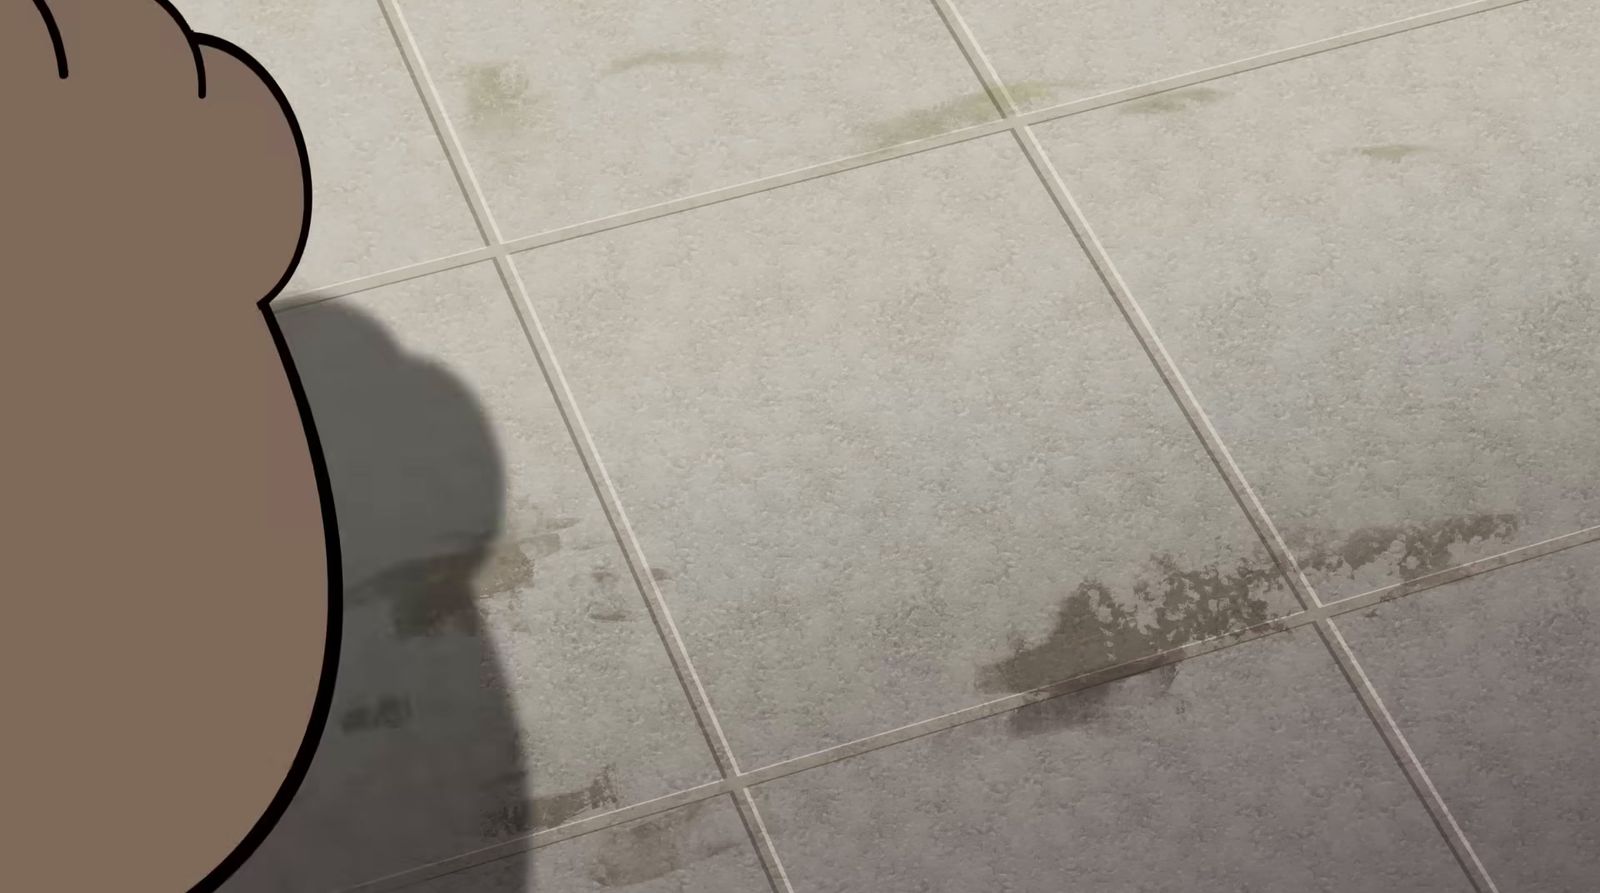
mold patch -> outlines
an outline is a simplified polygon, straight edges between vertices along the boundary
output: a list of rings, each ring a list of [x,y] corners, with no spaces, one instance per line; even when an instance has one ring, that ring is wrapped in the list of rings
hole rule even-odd
[[[716,813],[710,808],[714,801],[701,801],[654,818],[621,827],[608,834],[591,870],[591,878],[603,887],[625,887],[668,876],[692,864],[747,845],[747,839],[740,828],[714,821]]]

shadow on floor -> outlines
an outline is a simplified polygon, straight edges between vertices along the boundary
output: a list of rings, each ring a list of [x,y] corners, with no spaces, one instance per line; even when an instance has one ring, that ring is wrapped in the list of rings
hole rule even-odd
[[[466,387],[450,373],[400,348],[378,323],[337,301],[278,314],[314,413],[331,479],[341,539],[346,601],[342,652],[332,711],[310,774],[280,824],[224,889],[239,892],[337,890],[483,846],[495,835],[483,818],[527,801],[525,762],[512,702],[493,643],[480,626],[476,580],[484,574],[503,524],[503,464],[484,413]],[[526,854],[503,861],[497,875],[510,881],[505,892],[532,890]]]

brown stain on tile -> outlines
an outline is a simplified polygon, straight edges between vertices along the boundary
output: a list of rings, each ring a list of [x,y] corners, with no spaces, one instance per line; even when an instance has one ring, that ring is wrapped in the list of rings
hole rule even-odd
[[[976,91],[936,105],[916,110],[870,125],[868,131],[874,145],[885,146],[902,144],[998,119],[1000,114],[986,91]],[[1035,100],[1048,99],[1057,87],[1071,85],[1065,81],[1027,81],[1007,86],[1017,106],[1025,107]]]
[[[1445,570],[1459,563],[1451,554],[1454,547],[1494,541],[1510,544],[1520,527],[1517,515],[1480,513],[1408,525],[1366,526],[1336,540],[1300,532],[1288,534],[1287,539],[1303,569],[1327,574],[1350,573],[1381,562],[1392,566],[1392,571],[1404,581]]]
[[[492,840],[558,827],[588,812],[616,808],[619,804],[612,778],[613,767],[608,766],[586,785],[572,790],[554,794],[521,799],[501,805],[483,815],[481,832],[484,838]]]
[[[742,834],[737,836],[709,821],[715,815],[709,808],[714,801],[702,801],[659,816],[622,827],[607,835],[591,870],[591,878],[603,887],[625,887],[668,876],[692,864],[746,845],[747,839]]]
[[[413,714],[412,703],[408,697],[398,696],[381,696],[374,701],[346,709],[340,716],[340,730],[347,734],[378,730],[393,730],[401,728],[409,722]]]
[[[1184,111],[1197,106],[1216,102],[1227,95],[1224,91],[1207,87],[1192,87],[1159,94],[1143,99],[1123,104],[1117,107],[1125,114],[1164,114]]]
[[[540,102],[539,94],[530,92],[527,77],[516,64],[507,62],[469,66],[465,73],[467,96],[467,121],[477,130],[507,133],[519,131],[531,122],[531,112]]]
[[[730,57],[728,53],[720,50],[663,50],[646,52],[616,59],[606,70],[605,75],[610,76],[640,68],[653,67],[721,67]]]
[[[1121,599],[1098,580],[1084,580],[1061,601],[1053,626],[1044,639],[1031,646],[1014,637],[1009,658],[980,668],[978,689],[990,693],[1012,693],[1030,690],[1109,667],[1124,665],[1163,651],[1262,624],[1271,618],[1266,594],[1289,589],[1270,558],[1192,569],[1179,567],[1171,557],[1159,554],[1148,561],[1149,575],[1137,579]],[[1072,725],[1093,718],[1109,693],[1103,685],[1015,710],[1007,718],[1012,734],[1028,735]],[[1162,668],[1166,681],[1161,690],[1168,688],[1177,671]],[[1140,614],[1154,617],[1150,622],[1140,621]]]
[[[1360,147],[1353,149],[1354,153],[1370,159],[1397,164],[1412,155],[1432,151],[1429,147],[1421,145],[1401,144],[1380,144]]]

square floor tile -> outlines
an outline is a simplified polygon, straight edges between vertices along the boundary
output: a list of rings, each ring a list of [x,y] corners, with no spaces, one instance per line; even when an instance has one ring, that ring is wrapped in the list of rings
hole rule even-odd
[[[517,256],[594,437],[741,761],[747,766],[808,751],[1269,619],[1292,605],[1282,581],[1011,136],[1000,135]]]
[[[1218,81],[1166,97],[1158,114],[1132,103],[1044,125],[1039,134],[1113,259],[1323,596],[1346,596],[1600,523],[1600,316],[1592,312],[1600,295],[1600,115],[1587,95],[1600,70],[1592,39],[1600,30],[1600,6],[1558,1],[1521,5]]]
[[[770,893],[770,887],[749,837],[729,797],[689,805],[649,819],[637,821],[441,878],[415,887],[416,893],[599,893],[619,888],[634,893]]]
[[[1590,890],[1600,873],[1600,774],[1596,770],[1596,744],[1600,737],[1600,591],[1600,545],[1593,544],[1396,601],[1337,621],[1500,889],[1545,893]]]
[[[956,0],[955,5],[1022,109],[1035,109],[1171,77],[1457,5],[1456,0],[1330,0],[1313,4],[1291,0],[975,0]]]
[[[330,722],[310,775],[284,820],[242,872],[238,889],[302,891],[356,883],[714,779],[717,773],[641,598],[492,266],[479,265],[279,315],[307,390],[333,483],[345,578],[346,613],[339,676]]]
[[[220,0],[181,0],[176,4],[195,31],[217,34],[241,46],[263,63],[287,95],[306,139],[313,182],[313,218],[306,252],[286,293],[318,287],[481,246],[482,241],[377,2],[318,2],[314,0],[271,0],[243,3]]]
[[[489,202],[508,237],[531,234],[938,133],[998,117],[933,6],[923,0],[819,0],[804,5],[738,0],[625,2],[612,0],[556,4],[488,0],[470,5],[408,2],[404,7]]]
[[[795,888],[820,893],[967,890],[1049,893],[1066,889],[1170,893],[1236,893],[1240,891],[1470,891],[1472,887],[1313,630],[1303,628],[1036,705],[760,786],[756,795]]]

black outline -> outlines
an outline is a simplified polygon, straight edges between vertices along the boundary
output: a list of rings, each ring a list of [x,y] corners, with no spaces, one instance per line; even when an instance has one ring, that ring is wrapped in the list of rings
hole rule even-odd
[[[194,32],[169,0],[154,0],[177,24],[191,48],[195,62],[199,99],[205,100],[207,93],[202,47],[209,47],[230,56],[248,67],[270,91],[290,127],[302,175],[302,216],[299,236],[293,254],[277,282],[257,301],[293,394],[307,444],[317,484],[325,546],[328,609],[325,640],[317,690],[302,741],[273,799],[235,847],[192,888],[188,893],[213,893],[247,861],[277,824],[306,777],[330,713],[342,642],[343,590],[341,551],[331,484],[311,408],[285,338],[269,306],[288,283],[303,257],[309,236],[312,208],[312,185],[309,159],[303,132],[283,90],[262,65],[246,51],[221,37]],[[60,79],[69,77],[63,39],[47,0],[33,0],[52,39]]]

